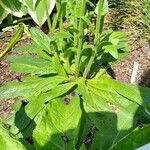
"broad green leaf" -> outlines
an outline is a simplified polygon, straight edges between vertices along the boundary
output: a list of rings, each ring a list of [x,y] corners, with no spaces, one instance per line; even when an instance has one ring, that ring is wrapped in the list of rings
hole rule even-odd
[[[121,139],[128,134],[136,127],[137,121],[139,117],[137,114],[137,113],[139,106],[137,104],[133,103],[129,103],[129,105],[125,105],[125,107],[124,105],[125,109],[122,109],[117,112],[117,129],[118,131],[116,136],[114,140],[113,139],[113,143],[115,143]],[[127,99],[126,100],[127,102]]]
[[[142,146],[150,142],[150,125],[147,126],[140,129],[141,128],[138,128],[136,129],[127,136],[113,146],[112,146],[111,150],[128,150],[126,149],[130,150],[138,148],[141,146]]]
[[[69,83],[67,84],[65,84],[59,85],[53,89],[51,90],[50,91],[50,92],[42,94],[37,97],[29,98],[29,102],[25,108],[21,108],[21,109],[22,110],[18,111],[18,115],[16,119],[18,125],[18,129],[21,130],[25,129],[25,128],[31,121],[45,106],[47,102],[53,99],[61,96],[67,93],[74,85],[75,84]]]
[[[33,136],[35,142],[34,144],[37,150],[40,149],[42,149],[47,150],[53,147],[53,150],[63,150],[64,148],[64,144],[67,149],[74,149],[73,141],[76,127],[77,127],[80,120],[81,114],[80,105],[80,101],[78,95],[76,95],[70,99],[70,101],[68,105],[65,104],[64,99],[67,97],[63,97],[56,99],[48,104],[43,112],[42,120],[41,121],[36,127],[34,131]]]
[[[101,13],[103,13],[101,14],[105,16],[108,12],[109,7],[108,6],[108,1],[106,0],[104,0],[103,8]],[[98,14],[98,3],[95,10],[95,13]]]
[[[40,0],[35,1],[35,0],[34,1],[28,0],[18,0],[27,7],[28,12],[34,21],[40,26],[42,26],[47,19],[46,14],[46,9],[44,3],[44,1],[42,0],[38,1]],[[55,5],[55,0],[47,0],[48,5],[48,9],[49,15],[50,15]]]
[[[105,149],[107,150],[111,145],[119,140],[129,133],[130,133],[133,128],[135,127],[136,121],[136,112],[139,106],[133,103],[129,103],[129,105],[125,105],[124,107],[129,108],[127,109],[121,109],[121,110],[116,107],[117,113],[116,113],[109,111],[102,111],[99,109],[93,111],[93,109],[87,105],[84,106],[85,110],[88,114],[87,114],[89,117],[91,121],[96,127],[98,130],[92,144],[91,149],[96,149],[100,148],[105,150]],[[107,99],[108,101],[110,100],[108,99]],[[126,99],[125,99],[126,101],[128,100]],[[129,112],[128,109],[130,110]]]
[[[20,107],[20,109],[16,112],[15,116],[14,121],[10,130],[10,132],[16,135],[17,134],[23,130],[28,126],[30,125],[28,124],[31,124],[30,128],[33,127],[35,127],[37,122],[34,121],[38,121],[38,117],[37,119],[33,119],[40,114],[40,110],[41,112],[45,105],[44,103],[45,97],[42,95],[40,95],[40,96],[32,98],[32,102],[31,99],[28,104],[24,107],[25,106]],[[25,134],[27,134],[25,130],[24,133]]]
[[[51,53],[50,44],[51,40],[50,37],[43,32],[39,29],[35,28],[31,28],[31,38],[35,43],[38,47],[48,52],[49,53]]]
[[[116,46],[117,49],[125,52],[129,52],[130,48],[128,44],[127,38],[127,34],[125,32],[115,31],[117,32],[112,32],[112,33],[109,37],[109,42],[110,42],[115,46]]]
[[[61,96],[65,94],[70,91],[75,87],[76,83],[72,82],[69,82],[71,83],[61,84],[55,87],[48,92],[44,94],[45,96],[45,102],[46,102],[53,99]]]
[[[38,122],[41,115],[41,112],[42,110],[45,106],[45,96],[42,95],[42,94],[37,97],[28,98],[28,104],[25,106],[20,105],[19,109],[17,110],[15,114],[13,114],[9,117],[3,120],[3,123],[6,124],[10,125],[12,127],[8,130],[14,135],[17,135],[18,138],[26,138],[32,135],[32,132]]]
[[[91,145],[89,149],[91,150],[96,149],[108,150],[111,145],[112,145],[113,141],[113,140],[117,134],[117,117],[115,113],[107,112],[102,112],[98,111],[94,113],[88,113],[88,116],[95,127],[95,133],[92,144]]]
[[[34,77],[26,78],[25,79],[24,77],[23,82],[17,82],[13,81],[9,82],[4,85],[0,87],[0,97],[5,99],[18,97],[19,96],[25,97],[38,96],[41,92],[45,92],[56,87],[60,83],[68,81],[68,79],[64,77],[56,76],[44,78],[36,77],[32,76]]]
[[[41,74],[39,75],[46,74],[56,74],[57,72],[53,66],[53,63],[49,61],[39,58],[33,57],[29,55],[23,55],[25,56],[21,55],[23,56],[12,56],[7,59],[12,62],[11,66],[10,68],[14,71],[22,73]]]
[[[68,82],[69,80],[69,78],[61,76],[57,76],[41,77],[34,76],[32,77],[26,77],[21,80],[25,83],[31,84],[29,85],[34,85],[36,86],[34,90],[35,92],[31,94],[34,95],[34,93],[38,93],[35,95],[39,95],[37,94],[41,92],[39,91],[45,92],[54,88],[58,86],[61,86],[61,83]]]
[[[81,94],[84,101],[87,105],[89,105],[90,108],[91,106],[91,110],[95,111],[99,110],[100,111],[109,111],[109,107],[107,103],[104,101],[106,100],[96,94],[89,90],[88,87],[87,87],[85,82],[87,82],[82,78],[81,77],[78,81],[78,90],[80,91],[77,91]]]
[[[13,81],[11,82],[9,82],[4,85],[0,87],[0,97],[4,99],[13,98],[18,96],[22,94],[19,92],[23,90],[19,87],[18,89],[18,85],[19,85],[17,82]]]
[[[113,79],[105,78],[104,80],[109,83],[112,88],[119,94],[133,102],[134,102],[140,105],[149,110],[150,110],[150,100],[149,95],[150,89],[148,88],[135,85],[128,84],[124,84],[114,80]]]
[[[86,16],[81,16],[81,17],[86,24],[86,25],[91,26],[92,26],[92,24],[89,18],[85,17]]]
[[[0,4],[0,13],[1,11],[0,16],[0,25],[2,23],[3,19],[5,19],[7,17],[8,13]]]
[[[24,125],[25,128],[24,129],[22,128],[23,129],[19,132],[12,132],[12,130],[9,131],[14,134],[15,134],[17,138],[21,138],[26,139],[30,137],[32,137],[33,132],[36,126],[40,121],[42,116],[42,108],[41,111],[37,114],[36,115],[29,123],[28,125],[26,121],[25,124],[26,122],[26,126]]]
[[[62,64],[61,60],[59,59],[61,58],[59,58],[57,53],[56,52],[52,60],[53,62],[53,66],[56,70],[58,74],[58,75],[62,76],[66,76],[66,72],[63,65]]]
[[[55,33],[53,37],[52,38],[53,41],[60,39],[70,39],[74,37],[68,32],[62,31],[59,32]]]
[[[25,45],[18,47],[12,50],[17,52],[20,53],[26,53],[24,54],[28,53],[26,54],[30,53],[33,54],[31,53],[36,53],[36,51],[40,49],[40,50],[42,49],[37,46],[38,45],[33,44],[28,44],[30,45]]]
[[[0,4],[3,8],[4,9],[9,13],[14,15],[18,17],[22,17],[22,16],[27,14],[27,10],[25,6],[21,4],[18,0],[0,0]]]
[[[110,116],[116,116],[116,120],[114,123],[115,125],[113,130],[111,127],[112,126],[104,128],[106,127],[104,126],[103,128],[103,122],[102,124],[97,121],[95,121],[97,115],[98,118],[99,114],[95,115],[94,114],[92,118],[91,116],[91,121],[94,122],[95,126],[102,132],[97,132],[96,138],[94,139],[100,142],[93,142],[92,147],[91,145],[91,150],[99,147],[102,149],[106,149],[106,150],[110,147],[112,143],[115,143],[126,135],[131,132],[131,131],[135,126],[137,117],[136,114],[137,110],[139,106],[135,103],[129,100],[125,97],[116,92],[110,85],[110,83],[102,77],[103,78],[97,79],[92,79],[87,81],[87,87],[92,94],[96,94],[98,96],[97,97],[101,97],[103,100],[111,103],[114,104],[113,108],[117,110],[116,111],[114,115],[114,111],[112,108],[112,114],[110,111],[105,114],[110,113]],[[85,105],[86,112],[92,112],[94,111],[90,107]],[[101,109],[97,109],[98,110],[93,112],[101,113]],[[106,121],[107,117],[103,117],[106,119],[103,121]],[[105,123],[109,126],[110,123]],[[116,130],[116,132],[114,133],[112,132]],[[84,93],[87,95],[87,94],[85,91]],[[96,98],[97,101],[98,98]],[[101,103],[101,101],[98,102]]]
[[[123,109],[124,107],[124,103],[125,105],[128,104],[128,101],[121,101],[121,97],[109,84],[109,82],[104,80],[102,76],[100,79],[96,79],[88,80],[87,85],[90,90],[94,93],[98,94],[100,96],[106,101],[108,101],[113,104],[117,106],[118,108]]]
[[[126,97],[119,93],[114,90],[111,86],[112,84],[108,81],[111,80],[113,80],[106,77],[102,77],[99,79],[92,79],[87,82],[88,88],[94,93],[98,93],[96,94],[100,96],[104,99],[115,105],[119,110],[124,111],[130,115],[135,114],[136,111],[138,107],[138,104],[133,102],[134,101],[131,101]],[[129,108],[131,105],[133,108],[133,109],[129,111],[127,108]],[[108,80],[106,80],[107,78]]]
[[[118,45],[119,43],[119,41],[124,40],[127,36],[125,32],[118,31],[116,32],[112,32],[112,33],[109,37],[109,41],[114,45]]]
[[[110,94],[117,93],[121,96],[127,99],[132,102],[134,102],[142,106],[147,109],[149,109],[150,105],[149,96],[148,97],[150,90],[149,88],[147,88],[135,85],[121,83],[121,82],[111,79],[106,76],[104,76],[99,79],[97,79],[89,80],[88,83],[90,86],[94,87],[94,86],[96,87],[95,88],[107,91],[107,90],[111,90],[113,93]],[[103,84],[103,86],[101,86],[100,85]],[[99,85],[99,86],[96,86],[94,85]],[[120,103],[121,105],[121,100]],[[105,88],[105,89],[103,88],[105,87]],[[105,85],[107,86],[105,86],[104,85]]]
[[[103,48],[106,53],[110,53],[115,59],[118,59],[118,51],[116,46],[114,45],[105,45],[107,46],[103,46]]]
[[[32,44],[20,46],[20,47],[13,49],[13,51],[17,51],[18,53],[25,54],[35,54],[39,57],[47,60],[51,60],[51,56],[50,56],[43,50],[44,49],[38,46],[33,42]]]
[[[33,149],[33,147],[27,143],[25,141],[23,145],[18,139],[17,139],[12,135],[11,135],[7,129],[5,129],[1,124],[0,126],[0,148],[4,150],[9,150],[13,148],[13,150],[29,150]]]

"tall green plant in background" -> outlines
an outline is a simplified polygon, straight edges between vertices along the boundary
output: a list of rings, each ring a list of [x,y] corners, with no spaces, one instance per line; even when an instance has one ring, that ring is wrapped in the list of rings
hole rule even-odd
[[[32,0],[34,1],[26,0],[0,0],[0,12],[2,12],[0,18],[0,24],[4,18],[9,14],[13,15],[17,17],[22,17],[28,13],[35,22],[40,26],[42,26],[47,19],[47,14],[51,14],[52,11],[55,5],[55,0]],[[46,10],[45,7],[45,1],[46,3],[48,8]]]
[[[85,0],[56,1],[57,11],[54,15],[53,20],[49,26],[51,32],[50,37],[35,27],[30,29],[32,43],[15,49],[20,55],[8,57],[8,59],[11,63],[11,70],[21,73],[25,76],[18,81],[11,81],[0,87],[0,97],[5,99],[18,97],[21,100],[15,103],[14,107],[15,113],[8,118],[2,121],[0,127],[0,144],[3,149],[9,149],[12,147],[16,149],[58,150],[67,149],[71,150],[102,149],[102,150],[115,149],[119,150],[122,143],[124,144],[123,150],[127,147],[134,149],[150,141],[150,139],[144,139],[142,135],[147,136],[150,130],[149,126],[142,129],[136,129],[138,120],[142,118],[143,123],[148,124],[150,121],[150,117],[146,112],[150,111],[149,89],[137,86],[137,85],[124,84],[114,80],[106,74],[106,70],[111,64],[124,57],[129,51],[129,47],[127,43],[126,34],[119,31],[113,32],[112,30],[106,31],[103,29],[104,23],[104,18],[108,11],[108,2],[101,0],[95,5],[91,1]],[[129,139],[136,139],[133,145]]]

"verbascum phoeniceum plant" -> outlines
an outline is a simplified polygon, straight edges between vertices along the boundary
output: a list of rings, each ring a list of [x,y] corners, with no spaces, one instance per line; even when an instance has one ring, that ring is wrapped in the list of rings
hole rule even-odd
[[[16,98],[18,99],[13,106],[15,112],[7,118],[1,121],[0,130],[0,150],[27,150],[29,149],[42,150],[120,150],[135,149],[149,142],[150,128],[149,124],[150,120],[149,112],[150,106],[149,88],[142,87],[135,85],[121,83],[111,78],[106,72],[111,65],[127,55],[129,48],[126,35],[124,32],[108,30],[104,30],[104,19],[108,11],[108,4],[107,0],[100,0],[96,3],[88,0],[60,0],[56,2],[56,9],[51,20],[47,14],[47,19],[49,30],[49,34],[47,35],[37,28],[31,28],[30,32],[31,44],[22,46],[14,49],[18,54],[13,56],[9,56],[8,59],[11,63],[10,70],[21,73],[23,77],[17,81],[10,81],[0,87],[0,97],[6,100],[10,98]],[[142,122],[143,128],[139,128],[139,121]]]

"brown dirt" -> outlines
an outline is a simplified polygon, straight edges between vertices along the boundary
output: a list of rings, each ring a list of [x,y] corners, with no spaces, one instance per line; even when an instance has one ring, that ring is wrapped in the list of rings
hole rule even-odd
[[[139,67],[137,75],[136,83],[140,85],[150,87],[150,53],[144,52],[144,47],[145,46],[141,47],[136,40],[133,44],[132,49],[132,50],[127,57],[118,63],[112,66],[112,68],[115,73],[116,79],[118,80],[126,83],[130,83],[131,76],[133,69],[134,62],[138,62],[140,66]],[[149,50],[150,52],[150,48],[149,46]]]
[[[142,12],[141,6],[137,2],[136,0],[133,0],[133,6],[129,6],[131,7],[125,5],[126,2],[121,0],[118,2],[122,2],[124,6],[120,8],[114,8],[110,9],[110,14],[106,17],[108,21],[106,25],[114,30],[120,30],[124,31],[128,34],[128,38],[129,44],[131,47],[131,51],[128,56],[118,63],[112,66],[112,69],[115,75],[116,79],[125,83],[130,83],[131,76],[133,69],[134,62],[138,62],[140,66],[139,67],[137,75],[136,83],[140,85],[150,87],[150,41],[149,30],[145,22],[144,15]],[[130,3],[128,5],[131,3],[127,2]]]

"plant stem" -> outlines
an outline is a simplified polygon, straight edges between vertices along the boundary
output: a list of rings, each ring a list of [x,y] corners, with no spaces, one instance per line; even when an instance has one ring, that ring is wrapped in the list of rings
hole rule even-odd
[[[75,76],[78,77],[79,73],[79,68],[81,55],[83,43],[83,39],[84,31],[83,25],[84,23],[81,17],[85,15],[86,0],[82,0],[81,5],[82,5],[81,10],[80,18],[79,23],[79,30],[78,41],[77,45],[78,43],[77,55],[76,55],[75,70]],[[77,21],[76,18],[75,21]]]
[[[23,18],[22,18],[15,20],[10,24],[8,23],[4,23],[0,25],[0,29],[5,28],[5,27],[14,25],[22,22],[27,21],[33,19],[30,17],[25,17]]]
[[[56,8],[57,10],[56,14],[53,19],[52,26],[52,32],[54,32],[55,28],[56,28],[59,16],[60,12],[60,4],[59,3],[61,2],[57,1],[56,2]]]
[[[85,69],[83,74],[83,78],[87,78],[88,73],[89,73],[93,62],[95,58],[95,52],[94,52],[89,61],[88,64]]]
[[[49,31],[50,34],[51,32],[51,23],[48,9],[48,5],[47,0],[44,0],[44,3],[46,11],[47,20]]]
[[[14,19],[13,24],[15,24],[26,21],[33,19],[29,16],[26,16],[28,17],[17,19],[19,20],[15,20]]]
[[[96,23],[95,40],[94,38],[94,41],[97,46],[97,42],[98,40],[100,35],[102,34],[104,22],[104,15],[102,14],[104,2],[104,0],[99,0],[98,7],[98,11]],[[84,78],[87,78],[88,75],[92,66],[92,65],[97,53],[97,48],[95,45],[94,51],[88,63],[88,64],[85,69],[83,75]]]
[[[64,2],[62,5],[60,1],[57,1],[56,3],[56,7],[57,11],[52,23],[52,33],[54,31],[56,27],[58,22],[59,22],[59,28],[61,31],[64,30],[63,23],[63,11],[62,11],[65,6],[64,7]]]
[[[1,54],[0,52],[0,58],[2,58],[9,50],[10,52],[10,50],[18,41],[21,37],[23,33],[24,28],[22,24],[19,29],[16,33],[15,35],[11,40],[4,50],[3,50]]]
[[[63,8],[65,7],[65,3],[62,4],[60,4],[60,8],[58,9],[60,9],[60,13],[58,14],[60,14],[59,23],[59,27],[62,32],[64,30],[63,23],[63,19],[64,15]]]
[[[76,7],[75,5],[74,14],[74,28],[77,29],[78,27],[78,16],[76,14]],[[77,48],[78,40],[77,33],[75,31],[74,36],[74,44]]]
[[[99,0],[98,7],[98,12],[97,16],[96,25],[95,40],[95,44],[97,39],[98,39],[99,35],[101,35],[103,29],[104,21],[104,16],[102,14],[104,2],[104,0]]]

